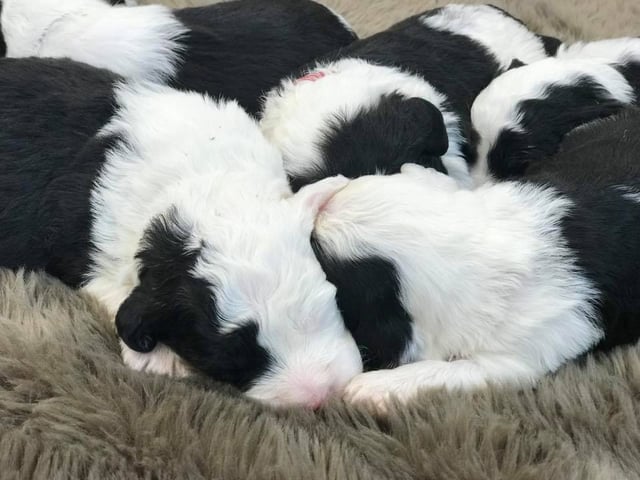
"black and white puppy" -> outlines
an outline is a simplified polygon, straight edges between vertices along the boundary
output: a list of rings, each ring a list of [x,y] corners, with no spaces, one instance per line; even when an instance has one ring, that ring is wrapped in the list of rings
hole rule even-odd
[[[171,86],[235,99],[252,114],[258,111],[260,97],[283,78],[319,56],[351,43],[356,37],[344,20],[321,5],[309,0],[239,0],[201,7],[174,10],[158,5],[132,7],[112,6],[105,0],[4,0],[1,23],[9,57],[65,57],[111,70],[129,79],[168,82]]]
[[[335,291],[315,258],[310,239],[317,210],[335,190],[344,187],[345,179],[330,179],[291,196],[280,153],[263,136],[256,122],[233,101],[217,101],[198,93],[177,91],[165,86],[127,86],[109,72],[67,60],[31,59],[0,59],[0,267],[43,269],[74,287],[79,287],[99,300],[115,318],[126,364],[138,370],[183,375],[193,368],[245,390],[251,397],[275,404],[319,405],[361,371],[361,356],[336,306]]]
[[[521,181],[487,184],[471,191],[460,187],[453,179],[432,169],[409,164],[402,168],[402,173],[388,176],[368,176],[353,180],[327,203],[316,222],[313,245],[330,281],[338,287],[338,303],[347,324],[364,354],[366,368],[393,368],[365,373],[355,378],[345,389],[348,401],[371,401],[383,408],[391,395],[406,400],[422,388],[475,388],[490,383],[526,385],[588,351],[637,341],[640,332],[640,111],[629,111],[616,117],[595,123],[571,134],[550,164]]]
[[[308,68],[301,78],[284,80],[280,86],[267,95],[262,114],[261,126],[267,137],[283,151],[286,168],[294,190],[324,177],[341,174],[351,177],[369,174],[397,172],[403,163],[412,162],[446,172],[463,184],[470,185],[469,164],[473,163],[474,139],[470,124],[470,107],[477,94],[517,59],[527,63],[546,58],[552,51],[552,42],[532,33],[520,22],[499,9],[484,5],[448,5],[405,20],[386,31],[356,42]]]
[[[561,45],[556,57],[508,71],[493,81],[475,100],[471,111],[473,125],[480,137],[478,145],[478,162],[472,173],[479,184],[490,177],[498,179],[516,178],[523,174],[530,164],[555,153],[564,135],[573,129],[590,121],[610,115],[630,104],[636,103],[640,97],[640,38],[624,38],[569,45]]]

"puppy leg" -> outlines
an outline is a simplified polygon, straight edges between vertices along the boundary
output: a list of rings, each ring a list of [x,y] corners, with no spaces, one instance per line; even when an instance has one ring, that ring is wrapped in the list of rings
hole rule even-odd
[[[356,376],[347,386],[343,395],[346,401],[369,405],[380,411],[385,411],[392,398],[404,402],[411,400],[420,390],[432,388],[445,388],[449,390],[482,388],[489,383],[503,383],[524,385],[533,383],[543,372],[537,371],[516,356],[492,354],[494,355],[479,355],[475,357],[448,362],[427,360],[404,365],[390,370],[382,370],[367,372]]]

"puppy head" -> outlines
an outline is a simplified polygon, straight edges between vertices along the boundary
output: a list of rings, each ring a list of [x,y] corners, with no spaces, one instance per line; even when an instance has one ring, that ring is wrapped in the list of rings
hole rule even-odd
[[[178,205],[154,220],[148,228],[137,256],[139,264],[139,284],[121,306],[115,318],[118,332],[127,346],[140,352],[150,352],[158,342],[168,346],[189,365],[217,380],[235,385],[254,398],[278,405],[299,404],[315,407],[341,388],[362,369],[360,356],[354,341],[345,328],[335,300],[335,288],[328,282],[312,251],[310,238],[316,213],[333,193],[344,185],[344,179],[331,179],[321,190],[312,186],[287,199],[259,202],[246,211],[236,211],[234,217],[215,211],[201,221],[185,214],[188,209]]]
[[[427,302],[428,292],[411,293],[411,286],[419,284],[407,280],[407,272],[420,272],[424,266],[415,252],[423,249],[418,233],[425,218],[420,212],[426,210],[438,211],[452,198],[448,195],[462,188],[451,177],[422,166],[407,164],[401,168],[401,174],[364,176],[350,182],[348,186],[332,197],[318,217],[313,234],[314,251],[328,278],[337,288],[337,300],[345,322],[362,352],[365,369],[393,368],[402,362],[415,360],[417,342],[414,338],[412,312],[409,306],[412,298],[423,304]],[[429,192],[435,192],[439,199],[429,206],[433,199]]]
[[[285,169],[294,190],[323,178],[335,175],[344,175],[351,178],[378,173],[387,174],[398,172],[402,163],[411,162],[435,168],[440,171],[459,174],[466,179],[468,172],[461,153],[462,139],[459,129],[460,121],[456,115],[448,111],[446,98],[421,77],[390,67],[372,64],[360,59],[346,58],[333,63],[318,65],[312,72],[294,81],[287,80],[267,95],[264,105],[261,126],[267,138],[283,152]]]

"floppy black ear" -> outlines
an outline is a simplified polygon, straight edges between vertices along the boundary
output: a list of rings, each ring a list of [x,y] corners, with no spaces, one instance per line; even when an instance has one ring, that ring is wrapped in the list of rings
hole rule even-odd
[[[188,225],[181,221],[175,207],[171,207],[167,212],[154,218],[146,229],[135,259],[139,262],[138,276],[140,283],[122,304],[116,316],[116,325],[118,333],[124,342],[133,350],[144,353],[151,351],[159,341],[166,343],[167,337],[175,328],[175,320],[185,306],[189,306],[193,301],[191,293],[196,282],[188,275],[199,254],[199,248],[190,248],[188,242],[190,234]]]
[[[526,65],[525,63],[520,60],[516,58],[514,58],[511,63],[507,69],[507,71],[522,67]]]
[[[327,177],[342,175],[348,178],[354,178],[366,175],[398,173],[404,163],[416,163],[447,173],[439,157],[448,151],[448,137],[442,114],[433,104],[421,98],[406,98],[397,92],[381,96],[378,103],[368,108],[361,109],[353,118],[337,115],[326,124],[319,147],[322,154],[323,162],[308,173],[291,179],[294,190]]]
[[[140,287],[136,287],[129,297],[122,303],[116,315],[116,326],[118,334],[127,346],[136,352],[147,353],[153,350],[157,343],[157,339],[153,325],[153,305],[151,299],[140,291]]]
[[[408,99],[403,102],[403,108],[415,131],[417,146],[421,149],[422,153],[434,156],[440,156],[445,154],[449,148],[447,131],[441,111],[433,104],[421,98],[416,97]]]

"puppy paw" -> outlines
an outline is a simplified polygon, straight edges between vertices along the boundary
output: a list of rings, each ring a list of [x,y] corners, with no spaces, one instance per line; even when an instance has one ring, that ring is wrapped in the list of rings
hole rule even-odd
[[[167,347],[163,345],[159,345],[152,351],[148,353],[140,353],[131,349],[121,342],[122,356],[123,360],[126,365],[134,370],[155,374],[166,375],[174,377],[184,377],[190,375],[190,370],[180,357]]]
[[[388,410],[393,398],[404,400],[402,393],[398,391],[396,387],[392,370],[381,370],[377,371],[367,372],[354,377],[346,387],[342,397],[349,403],[360,405],[373,410],[379,413],[386,413]]]

